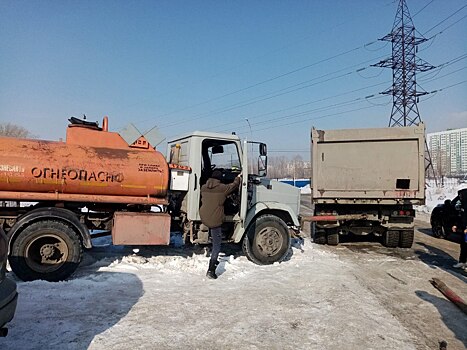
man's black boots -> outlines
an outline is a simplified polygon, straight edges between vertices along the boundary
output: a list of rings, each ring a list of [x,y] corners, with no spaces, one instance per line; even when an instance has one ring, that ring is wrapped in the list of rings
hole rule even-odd
[[[214,261],[210,260],[209,265],[208,272],[207,270],[206,276],[211,279],[217,279],[218,276],[217,276],[215,272],[218,264],[218,261]]]

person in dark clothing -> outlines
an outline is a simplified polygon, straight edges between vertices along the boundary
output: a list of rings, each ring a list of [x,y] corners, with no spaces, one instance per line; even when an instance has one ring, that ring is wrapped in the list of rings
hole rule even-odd
[[[460,253],[459,262],[452,267],[467,269],[467,186],[463,186],[458,190],[459,198],[461,202],[461,210],[458,225],[452,227],[453,232],[457,232],[461,233]]]
[[[217,278],[215,271],[219,262],[218,261],[218,256],[221,248],[222,232],[221,227],[224,220],[224,203],[228,195],[235,191],[238,188],[241,181],[241,175],[239,174],[231,184],[225,184],[221,183],[222,176],[222,172],[218,170],[214,170],[211,176],[201,188],[201,206],[199,211],[202,223],[207,226],[210,230],[212,242],[212,250],[208,270],[206,276],[213,279]]]

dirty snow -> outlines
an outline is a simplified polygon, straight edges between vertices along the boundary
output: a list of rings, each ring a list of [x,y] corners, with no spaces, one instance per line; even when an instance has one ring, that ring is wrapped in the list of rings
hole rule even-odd
[[[311,194],[311,188],[309,184],[306,185],[300,188],[302,194]]]
[[[88,349],[168,349],[187,348],[212,349],[414,349],[409,336],[404,328],[356,278],[353,271],[356,267],[336,259],[336,255],[318,249],[307,240],[302,244],[297,240],[288,261],[270,266],[258,266],[251,263],[238,251],[222,256],[218,280],[208,280],[205,276],[208,259],[203,248],[185,249],[155,247],[136,250],[120,247],[102,247],[86,257],[73,279],[65,282],[51,283],[42,281],[26,282],[17,281],[20,297],[16,316],[10,326],[10,335],[5,339],[0,339],[1,349],[41,349],[45,348]]]

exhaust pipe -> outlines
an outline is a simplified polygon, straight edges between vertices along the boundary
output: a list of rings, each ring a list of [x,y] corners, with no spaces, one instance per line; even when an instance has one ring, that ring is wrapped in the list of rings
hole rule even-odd
[[[6,337],[8,334],[8,329],[6,328],[0,328],[0,337]]]

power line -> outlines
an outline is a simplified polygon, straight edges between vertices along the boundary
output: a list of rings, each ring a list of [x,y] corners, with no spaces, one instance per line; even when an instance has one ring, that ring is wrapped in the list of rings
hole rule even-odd
[[[332,117],[348,113],[371,108],[375,106],[368,106],[370,107],[365,107],[344,111],[335,113],[317,117],[309,118],[298,121],[280,125],[272,126],[264,128],[258,129],[253,129],[254,132],[266,130],[273,128],[280,127],[297,124],[305,122],[312,120],[324,119],[325,118]],[[467,80],[463,80],[465,81],[458,82],[442,88],[434,91],[433,92],[437,91],[438,92],[446,90],[454,87],[459,85],[467,83]]]
[[[444,19],[428,30],[423,34],[424,36],[429,32],[443,23],[458,13],[466,7],[467,7],[467,4],[466,4]]]
[[[369,95],[370,96],[361,97],[356,99],[343,102],[332,105],[293,114],[279,117],[274,119],[269,119],[268,122],[274,122],[280,120],[286,119],[288,120],[304,116],[311,113],[322,112],[322,111],[334,108],[338,106],[340,107],[353,104],[372,99],[383,98],[383,96]],[[254,126],[265,125],[260,122],[251,123],[253,132],[266,130],[283,126],[292,125],[311,120],[320,119],[360,110],[370,108],[376,106],[370,106],[351,110],[348,110],[341,112],[334,113],[323,116],[312,118],[303,119],[299,121],[292,122],[288,121],[287,124],[274,125],[264,128],[255,129]],[[429,92],[429,94],[436,93],[440,92],[465,83],[467,82],[466,80]],[[243,130],[246,127],[241,127],[237,129]],[[227,132],[225,129],[221,131]],[[381,83],[386,84],[387,82]],[[437,78],[441,79],[442,77]]]
[[[383,85],[389,83],[386,81],[384,82],[375,84],[356,89],[351,90],[346,92],[330,96],[307,102],[281,109],[265,113],[258,114],[253,116],[249,116],[250,120],[259,118],[260,117],[268,116],[274,114],[302,107],[321,102],[333,99],[347,95],[364,90],[375,87]],[[217,128],[221,126],[231,125],[238,124],[238,121],[233,121],[235,122],[224,123],[218,126],[207,128],[209,130]]]
[[[463,67],[451,72],[438,77],[437,76],[431,77],[425,80],[422,81],[424,82],[428,82],[428,83],[438,79],[445,78],[443,77],[449,76],[453,74],[457,73],[467,68],[467,66],[465,66]]]
[[[467,82],[467,80],[466,80],[456,83],[450,85],[436,90],[431,91],[430,93],[434,93],[443,91],[456,86],[463,84]]]
[[[352,104],[359,102],[365,101],[369,103],[374,100],[375,94],[360,97],[342,102],[300,112],[275,118],[268,118],[269,123],[285,119],[291,119],[303,116],[312,112],[323,111]],[[254,116],[249,116],[249,120],[257,119],[259,117],[265,116],[303,106],[332,99],[370,88],[386,84],[389,83],[386,81],[359,89],[355,89],[344,93],[324,98],[284,109],[261,114]],[[238,120],[230,123],[225,123],[212,127],[206,129],[208,130],[216,130],[226,132],[225,126],[239,124]],[[445,67],[459,61],[467,55],[463,55],[442,64]],[[430,82],[443,78],[446,76],[451,75],[465,68],[465,67],[438,77],[435,80],[434,76],[427,81]],[[253,126],[261,124],[263,123],[260,121],[256,121],[252,123]],[[374,104],[374,106],[381,106],[381,104]],[[222,126],[223,130],[217,130]],[[238,129],[243,130],[243,126]],[[379,98],[384,98],[380,96]]]
[[[312,63],[292,70],[270,78],[261,81],[243,88],[232,91],[219,96],[208,99],[202,102],[187,106],[177,110],[169,112],[163,114],[150,119],[145,119],[137,122],[140,123],[150,120],[164,117],[206,104],[246,91],[258,86],[271,82],[296,73],[312,67],[332,60],[336,58],[344,56],[350,53],[361,49],[378,42],[377,40],[365,44],[339,53]],[[180,120],[181,124],[187,120]]]
[[[295,117],[301,116],[308,113],[316,111],[322,111],[327,109],[331,109],[339,106],[343,106],[349,104],[359,101],[365,100],[366,102],[371,103],[372,99],[375,95],[366,95],[366,96],[346,101],[325,106],[318,108],[292,114],[284,116],[278,118],[268,119],[268,122],[273,122],[280,119]],[[359,89],[355,89],[347,92],[312,101],[306,103],[275,111],[261,114],[254,116],[249,116],[249,120],[257,119],[258,117],[267,116],[276,113],[281,112],[303,106],[332,99],[370,88],[386,84],[389,83],[386,81]],[[226,131],[225,126],[239,124],[238,120],[233,122],[220,124],[219,126],[210,127],[206,130],[215,130],[221,127],[223,128],[222,131]],[[462,55],[450,61],[443,63],[443,67],[446,67],[450,65],[459,61],[467,55]],[[432,77],[427,81],[431,82],[445,77],[446,76],[454,74],[459,71],[466,68],[461,68],[461,69],[448,73],[437,78]],[[255,122],[251,125],[257,125],[262,122]],[[376,105],[374,106],[382,106],[380,104]]]
[[[339,94],[323,98],[305,103],[287,108],[278,110],[249,117],[250,120],[257,119],[264,119],[260,117],[262,117],[277,113],[284,112],[288,110],[297,108],[333,99],[347,95],[374,87],[389,83],[387,82],[380,83],[349,91]],[[223,128],[227,125],[233,125],[238,124],[238,121],[234,121],[236,122],[224,123],[207,129],[207,130]],[[328,105],[314,109],[308,110],[307,112],[317,110],[329,109],[330,107],[334,107],[340,104],[333,103],[335,104]],[[305,112],[298,112],[286,116],[296,116],[301,115]],[[351,101],[355,101],[357,99],[352,99],[341,103],[345,104]],[[268,122],[275,120],[276,118],[272,119],[268,117]],[[368,95],[364,97],[372,97],[375,95]],[[256,126],[259,122],[254,122]],[[362,97],[358,98],[361,99]]]
[[[256,87],[281,78],[295,73],[305,69],[347,54],[361,48],[365,48],[370,45],[374,44],[376,40],[358,47],[348,50],[313,63],[276,76],[237,90],[207,100],[178,110],[161,115],[159,118],[165,116],[203,105]],[[254,103],[260,102],[290,93],[316,85],[317,83],[302,87],[274,95],[270,95],[274,93],[273,92],[225,107],[198,114],[189,118],[185,119],[169,124],[158,126],[162,128],[179,125],[188,121],[192,121],[194,119],[200,119],[211,115],[215,113],[222,113],[250,105]],[[298,86],[310,81],[318,79],[319,77],[278,90],[278,92],[290,89],[295,86]],[[323,83],[335,79],[343,77],[354,72],[350,72],[318,83]],[[320,77],[324,77],[334,73],[330,73]],[[359,75],[360,70],[356,71]],[[341,70],[334,72],[335,73],[341,71]]]
[[[363,63],[358,64],[316,77],[275,91],[248,99],[231,105],[206,112],[200,113],[180,121],[164,125],[160,125],[159,128],[166,128],[182,124],[188,121],[198,120],[212,115],[226,112],[271,99],[314,86],[350,75],[354,73],[358,73],[370,67],[371,66],[362,67],[356,70],[348,71],[340,75],[336,76],[310,84],[301,87],[301,85],[326,77],[343,71],[349,68],[358,66]],[[362,63],[372,62],[374,60],[369,60]]]
[[[321,116],[308,118],[293,122],[289,122],[286,124],[277,125],[273,126],[265,127],[266,128],[253,129],[253,132],[255,132],[267,130],[280,127],[286,127],[290,125],[294,125],[315,120],[323,119],[325,118],[342,116],[343,114],[347,114],[353,112],[367,109],[374,108],[374,106],[369,106],[367,107],[363,107],[344,111],[333,113]],[[463,81],[459,82],[445,87],[441,89],[437,90],[438,92],[444,90],[466,83],[467,83],[467,79]]]
[[[343,111],[325,115],[321,116],[308,118],[293,122],[289,122],[286,124],[284,124],[257,129],[254,129],[254,131],[261,131],[268,130],[274,128],[280,127],[284,127],[288,126],[302,123],[307,122],[314,120],[324,119],[325,118],[334,117],[352,112],[368,109],[376,107],[374,106],[366,106],[368,107],[363,107],[350,110]]]
[[[271,119],[269,119],[266,121],[270,124],[281,121],[294,119],[308,115],[311,113],[322,112],[334,109],[338,107],[343,107],[348,106],[367,101],[369,99],[383,99],[387,97],[379,95],[372,94],[367,96],[361,97],[354,99],[329,105],[296,113],[278,117]],[[257,122],[251,123],[252,127],[260,125],[264,125],[264,123],[260,121],[255,121]],[[241,130],[246,129],[246,126],[241,126],[235,130]],[[218,132],[227,132],[229,131],[224,129]],[[253,131],[257,131],[254,128]]]
[[[431,71],[432,76],[428,77],[425,77],[425,79],[420,79],[422,82],[430,79],[435,77],[440,74],[441,71],[450,66],[466,58],[467,58],[467,54],[463,54],[463,55],[456,57],[456,58],[449,61],[445,62],[441,64],[436,68]]]
[[[289,90],[293,88],[304,84],[345,70],[346,68],[330,73],[302,82],[262,95],[251,98],[228,106],[205,112],[200,113],[185,119],[172,123],[158,126],[161,128],[165,128],[180,125],[188,121],[198,120],[215,114],[223,113],[247,106],[256,103],[265,101],[277,97],[294,92],[332,80],[344,77],[353,73],[357,73],[361,76],[360,72],[368,68],[369,67],[364,67],[355,71],[347,72],[338,76],[312,84]],[[232,92],[206,101],[196,105],[197,106],[243,91],[244,91],[254,86],[260,85],[268,81],[274,80],[291,73],[312,65],[308,65],[295,70],[283,74],[266,80],[242,89],[237,90]],[[342,55],[355,50],[356,48],[331,57],[326,60]],[[374,44],[371,42],[360,47],[363,47]],[[323,60],[312,64],[313,65],[325,61]],[[358,66],[359,65],[354,65],[347,68]],[[373,60],[371,60],[362,63],[370,62]],[[190,106],[184,109],[192,108]]]
[[[428,3],[422,8],[411,17],[413,18],[423,11],[424,9],[434,2],[434,0],[432,0]]]
[[[294,109],[316,103],[321,102],[350,94],[356,92],[382,85],[389,83],[387,82],[384,82],[372,85],[342,93],[327,97],[292,106],[282,109],[276,110],[271,112],[263,113],[249,117],[250,120],[260,117],[282,112],[289,110]],[[467,58],[467,54],[465,54],[440,64],[436,70],[438,70],[437,74],[439,74],[440,70],[460,61],[461,60]],[[225,127],[227,125],[234,125],[239,123],[235,121],[233,122],[224,123],[220,126]],[[215,126],[213,127],[207,128],[207,130],[217,129],[219,126]],[[431,78],[435,78],[431,76],[430,81],[432,81]],[[427,75],[429,73],[424,73]],[[369,99],[368,102],[371,103]]]
[[[121,109],[126,109],[143,103],[156,96],[164,96],[172,93],[200,83],[210,79],[216,78],[220,76],[227,71],[231,71],[237,67],[241,67],[248,64],[252,62],[257,62],[258,58],[269,57],[277,52],[280,52],[296,44],[322,33],[328,32],[345,24],[351,22],[351,20],[347,20],[340,23],[331,27],[324,29],[319,32],[314,32],[299,39],[294,41],[289,42],[289,44],[280,47],[266,52],[260,55],[224,70],[207,78],[194,83],[189,85],[185,84],[175,88],[171,91],[155,95],[148,97],[143,100],[139,102],[128,105],[120,108]],[[370,43],[364,45],[367,46],[377,42]],[[169,113],[176,113],[180,111],[174,111]],[[389,7],[389,4],[384,5]]]
[[[319,82],[291,90],[294,87],[299,86],[307,82],[302,82],[282,89],[275,92],[282,92],[275,95],[273,92],[263,95],[225,107],[224,108],[206,112],[202,114],[198,114],[191,118],[160,127],[165,127],[178,125],[186,121],[192,121],[193,119],[210,115],[214,113],[221,113],[225,112],[259,102],[290,93],[331,80],[340,78],[352,73],[354,72],[349,72],[339,76],[330,78],[330,79]],[[352,52],[357,50],[362,47],[356,47],[356,48],[342,52],[338,54],[316,62],[279,75],[251,85],[205,101],[192,106],[185,107],[184,110],[220,99],[252,88],[294,73],[312,66]],[[434,1],[432,1],[421,9],[417,14],[419,13]],[[366,46],[374,44],[376,42],[372,42],[361,46],[366,48]],[[330,73],[321,77],[332,75]],[[315,78],[309,81],[318,79],[320,78]],[[290,107],[294,109],[298,107]]]
[[[253,88],[295,73],[319,64],[350,53],[362,48],[366,48],[374,44],[379,41],[373,41],[361,46],[350,49],[316,62],[304,66],[259,82],[248,86],[207,100],[202,102],[198,103],[173,111],[161,115],[150,119],[145,119],[138,122],[139,123],[156,118],[160,118],[163,117],[207,104],[221,99]],[[193,120],[190,118],[181,120],[175,124],[163,125],[160,127],[166,127],[176,125],[178,125],[187,121]],[[430,31],[463,9],[465,5],[453,14],[436,25],[429,30]],[[416,13],[416,15],[420,13],[435,0],[432,0]],[[466,17],[464,17],[444,29],[445,30],[449,28],[456,23]],[[217,113],[220,111],[216,110],[206,113]],[[239,104],[235,108],[245,107]],[[244,63],[239,66],[246,64]],[[250,61],[245,62],[249,63]],[[232,109],[228,109],[227,111]]]

